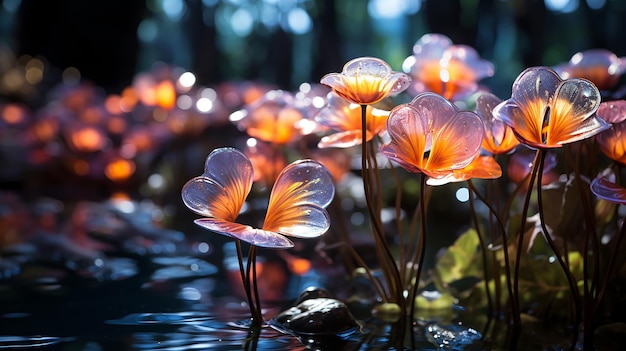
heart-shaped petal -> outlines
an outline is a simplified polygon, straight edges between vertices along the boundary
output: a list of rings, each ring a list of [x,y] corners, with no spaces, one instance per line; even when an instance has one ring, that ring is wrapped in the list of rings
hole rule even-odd
[[[228,221],[235,221],[251,188],[253,180],[253,167],[248,158],[239,150],[232,148],[221,148],[213,151],[207,158],[203,175],[193,178],[182,187],[182,198],[185,205],[193,211],[203,216],[216,218]]]
[[[426,167],[431,171],[444,171],[460,169],[471,163],[479,151],[482,143],[483,131],[483,126],[482,121],[479,116],[474,113],[465,111],[463,112],[455,113],[451,119],[437,131],[433,134],[432,146]]]
[[[545,140],[545,144],[564,144],[584,139],[610,127],[604,120],[594,117],[599,106],[601,98],[600,93],[596,86],[589,81],[582,79],[570,79],[561,83],[557,89],[552,103],[549,118],[549,126]]]
[[[325,208],[333,199],[335,190],[333,178],[326,168],[317,161],[309,160],[300,160],[287,166],[278,177],[272,190],[263,229],[267,231],[277,232],[282,234],[305,238],[316,237],[325,233],[330,225],[330,220]]]

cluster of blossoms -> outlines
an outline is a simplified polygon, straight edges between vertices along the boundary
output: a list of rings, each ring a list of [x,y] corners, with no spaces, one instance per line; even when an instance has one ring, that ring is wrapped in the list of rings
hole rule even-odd
[[[303,84],[297,93],[273,89],[258,100],[231,114],[229,119],[249,136],[242,146],[243,152],[231,148],[215,150],[207,159],[204,174],[190,181],[182,190],[186,206],[209,219],[198,219],[196,223],[210,230],[262,247],[289,248],[294,245],[285,235],[300,238],[319,237],[330,228],[330,217],[325,210],[335,195],[334,187],[351,170],[359,168],[350,159],[359,158],[365,200],[385,282],[381,284],[370,275],[383,301],[399,305],[399,310],[414,309],[426,243],[425,187],[467,181],[473,191],[472,179],[490,180],[502,177],[501,156],[508,156],[508,180],[517,184],[514,196],[521,188],[526,190],[520,226],[507,234],[504,223],[510,218],[510,202],[501,214],[485,201],[491,212],[487,217],[498,217],[503,233],[499,239],[492,235],[493,250],[504,247],[507,283],[515,322],[520,323],[518,275],[522,251],[527,251],[537,233],[542,233],[567,276],[577,312],[582,306],[576,280],[566,260],[568,245],[557,246],[553,238],[568,226],[558,222],[566,211],[557,219],[544,219],[542,185],[569,181],[555,174],[549,177],[559,162],[557,151],[565,150],[565,159],[571,160],[585,154],[593,160],[597,156],[588,154],[597,145],[609,159],[622,166],[626,157],[622,130],[626,124],[626,106],[615,87],[626,68],[625,61],[606,51],[596,50],[576,54],[569,63],[553,67],[541,66],[527,68],[514,80],[510,97],[503,99],[478,83],[484,78],[493,76],[496,68],[469,46],[451,44],[450,38],[437,34],[427,34],[417,41],[410,56],[403,63],[403,72],[396,72],[382,59],[362,56],[346,63],[341,73],[329,73],[322,77],[319,85]],[[423,176],[420,198],[421,218],[412,223],[422,222],[417,241],[414,234],[399,237],[399,258],[389,249],[381,218],[383,190],[379,170],[397,166]],[[273,186],[264,224],[259,229],[235,223],[254,180],[262,180],[267,190]],[[598,169],[582,169],[579,163],[571,162],[576,180],[600,199],[624,204],[626,191],[610,179],[598,177]],[[535,178],[537,182],[538,224],[529,229],[526,225],[533,216],[528,216]],[[590,301],[601,301],[603,290],[585,285],[584,297]],[[600,253],[586,244],[579,247],[586,262]],[[509,247],[505,242],[517,236],[519,244]],[[507,253],[511,248],[518,254],[511,263]],[[590,219],[584,227],[593,234]],[[485,282],[488,295],[487,269],[485,264]],[[581,145],[574,156],[572,145]],[[529,152],[536,152],[534,160],[528,159]],[[289,159],[307,159],[289,164]],[[241,277],[249,282],[249,272]],[[517,265],[510,272],[509,263]],[[350,255],[359,256],[352,248]]]

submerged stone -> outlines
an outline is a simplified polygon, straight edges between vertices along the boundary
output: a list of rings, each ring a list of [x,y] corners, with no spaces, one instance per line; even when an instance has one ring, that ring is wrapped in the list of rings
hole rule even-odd
[[[344,303],[336,299],[328,297],[318,297],[318,294],[308,291],[305,296],[309,296],[311,298],[300,298],[296,305],[280,313],[271,320],[270,324],[276,329],[286,332],[299,335],[337,335],[350,333],[358,329],[359,325],[347,307]]]

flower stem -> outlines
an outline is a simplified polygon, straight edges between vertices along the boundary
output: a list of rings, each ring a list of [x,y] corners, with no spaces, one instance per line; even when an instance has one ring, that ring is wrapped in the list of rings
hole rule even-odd
[[[564,260],[550,233],[547,228],[544,218],[544,213],[542,201],[542,180],[543,166],[547,150],[540,150],[540,160],[538,169],[537,184],[537,200],[540,219],[540,223],[544,237],[555,255],[557,260],[559,263],[565,274],[574,300],[575,316],[574,325],[577,326],[581,320],[582,316],[582,312],[580,308],[581,304],[580,294],[574,277],[566,262]]]

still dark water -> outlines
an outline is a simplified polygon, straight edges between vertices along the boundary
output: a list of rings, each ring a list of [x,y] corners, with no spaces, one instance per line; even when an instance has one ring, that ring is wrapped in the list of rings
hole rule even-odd
[[[54,266],[47,262],[25,264],[18,269],[9,265],[18,255],[3,260],[4,280],[0,287],[0,349],[15,350],[69,350],[73,351],[130,350],[398,350],[389,343],[389,327],[380,324],[363,322],[363,329],[339,336],[313,337],[298,337],[282,333],[265,326],[257,336],[242,325],[249,315],[245,300],[232,290],[232,277],[214,265],[198,257],[151,255],[120,257],[108,257],[105,264],[97,259],[95,265],[89,266],[84,262]],[[456,322],[438,322],[434,319],[415,326],[413,331],[414,345],[403,350],[506,350],[506,329],[493,322],[488,332],[480,321]],[[323,275],[312,271],[300,276],[290,276],[281,292],[285,298],[264,303],[264,314],[268,320],[293,302],[292,297],[305,286],[324,283]],[[553,339],[538,328],[531,332],[533,337],[523,341],[517,350],[569,350],[566,339],[559,337]],[[445,340],[446,331],[453,334]]]

